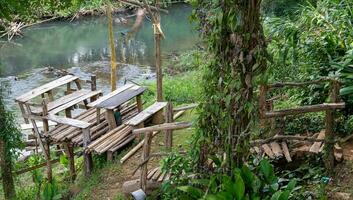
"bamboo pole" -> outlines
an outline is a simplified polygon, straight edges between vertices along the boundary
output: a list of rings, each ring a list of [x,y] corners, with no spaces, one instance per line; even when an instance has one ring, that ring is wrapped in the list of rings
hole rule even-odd
[[[107,6],[106,10],[108,18],[108,23],[109,41],[111,53],[111,91],[117,90],[116,89],[116,74],[117,68],[116,57],[116,53],[114,40],[113,25],[112,14],[112,10],[110,1],[107,1]]]

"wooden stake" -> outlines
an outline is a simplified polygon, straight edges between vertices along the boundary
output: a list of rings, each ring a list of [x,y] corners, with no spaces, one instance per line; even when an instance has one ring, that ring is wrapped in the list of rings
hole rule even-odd
[[[334,115],[335,111],[333,110],[328,110],[327,112],[326,110],[325,129],[325,139],[329,141],[334,139],[334,134],[333,130],[334,126]],[[332,144],[326,144],[326,150],[327,148],[326,155],[325,166],[327,171],[332,172],[334,165],[335,158],[334,155],[334,145]],[[339,81],[332,81],[331,84],[331,89],[330,100],[333,104],[339,101],[339,90],[340,86],[338,82]]]
[[[141,162],[142,162],[147,158],[149,157],[151,144],[152,138],[152,132],[146,132],[145,135],[143,151],[141,158]],[[141,168],[140,185],[141,184],[140,186],[143,191],[146,191],[147,187],[147,173],[148,175],[147,163],[143,164]]]
[[[173,107],[171,102],[169,102],[166,107],[165,110],[165,122],[168,123],[172,123],[173,121]],[[168,150],[171,150],[173,143],[172,145],[173,137],[173,131],[171,130],[166,130],[165,133],[165,145]]]

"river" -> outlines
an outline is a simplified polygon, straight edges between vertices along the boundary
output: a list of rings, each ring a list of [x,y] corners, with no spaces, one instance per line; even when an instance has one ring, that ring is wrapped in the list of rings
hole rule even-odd
[[[19,116],[19,107],[14,103],[14,98],[32,89],[59,77],[46,70],[52,68],[56,70],[63,70],[76,75],[83,79],[88,79],[93,74],[97,74],[97,87],[106,93],[109,92],[110,65],[109,61],[110,57],[110,52],[108,46],[107,18],[104,15],[99,17],[86,17],[72,22],[66,21],[58,21],[45,23],[28,28],[24,30],[24,37],[15,39],[10,43],[1,43],[0,50],[0,84],[6,85],[7,91],[5,95],[6,105]],[[146,18],[138,33],[134,37],[129,40],[126,39],[126,34],[134,22],[134,18],[127,18],[127,24],[117,22],[122,16],[115,15],[114,31],[116,42],[117,60],[121,63],[118,67],[118,85],[122,85],[125,79],[137,80],[146,79],[154,79],[154,51],[153,32],[151,22]],[[164,62],[168,59],[168,55],[190,49],[195,45],[198,40],[198,35],[188,18],[192,11],[188,5],[184,4],[177,4],[170,7],[169,14],[162,14],[162,29],[166,37],[162,42],[162,50]]]

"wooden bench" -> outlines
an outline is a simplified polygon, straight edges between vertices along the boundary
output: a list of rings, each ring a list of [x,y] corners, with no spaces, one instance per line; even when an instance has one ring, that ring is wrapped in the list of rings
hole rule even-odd
[[[160,111],[166,107],[168,103],[166,102],[157,102],[150,106],[146,109],[141,112],[133,118],[124,124],[135,127],[139,125],[155,114]]]
[[[73,106],[89,98],[101,95],[101,91],[93,91],[84,89],[80,89],[82,90],[75,91],[72,93],[62,97],[47,104],[47,108],[49,113],[54,114]],[[41,108],[33,108],[31,112],[37,115],[38,115],[42,114],[43,110],[42,106]]]
[[[75,76],[71,75],[67,75],[63,77],[62,77],[51,82],[36,88],[16,98],[17,103],[18,102],[22,102],[23,103],[28,101],[40,95],[42,95],[46,93],[49,93],[49,95],[51,91],[56,88],[69,83],[74,82],[79,84],[79,78]]]
[[[84,138],[86,138],[83,143],[89,143],[90,129],[91,124],[87,122],[77,119],[71,119],[71,108],[76,105],[82,102],[86,105],[88,104],[88,99],[94,100],[102,93],[99,91],[93,91],[96,87],[95,76],[91,76],[91,87],[92,91],[82,89],[79,77],[71,75],[67,75],[29,91],[16,98],[16,102],[18,102],[24,119],[27,124],[31,121],[33,132],[44,155],[47,162],[48,174],[48,181],[52,180],[50,157],[50,151],[49,128],[49,121],[55,122],[61,124],[57,126],[69,126],[73,128],[80,129]],[[65,91],[64,96],[54,101],[53,89],[66,85],[67,91]],[[42,104],[38,106],[33,103],[37,97],[42,97]],[[42,121],[42,124],[44,135],[37,125],[37,121]],[[65,111],[66,117],[62,117],[54,115],[62,111]],[[75,84],[77,89],[71,89],[71,83]],[[72,152],[68,156],[73,155],[73,151],[72,147],[68,150]],[[34,104],[37,107],[33,107]],[[46,98],[46,93],[48,97]]]

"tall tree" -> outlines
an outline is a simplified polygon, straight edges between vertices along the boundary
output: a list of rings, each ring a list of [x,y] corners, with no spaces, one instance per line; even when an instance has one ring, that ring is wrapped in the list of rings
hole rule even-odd
[[[218,0],[214,1],[200,1],[196,2],[198,7],[198,15],[203,33],[203,37],[208,45],[208,51],[211,56],[211,60],[205,70],[204,79],[204,99],[201,105],[201,112],[199,120],[200,133],[199,142],[201,150],[199,163],[205,163],[209,155],[217,155],[223,159],[224,167],[224,171],[229,171],[234,167],[241,165],[244,159],[248,154],[248,143],[250,136],[250,131],[257,113],[256,105],[254,99],[255,78],[258,74],[263,73],[266,68],[266,43],[261,23],[260,10],[261,0]]]
[[[4,104],[2,96],[2,91],[0,87],[0,146],[0,163],[2,180],[5,199],[15,199],[16,194],[14,184],[12,173],[13,165],[13,160],[15,156],[15,148],[21,148],[21,134],[15,125],[14,115],[6,110]]]

